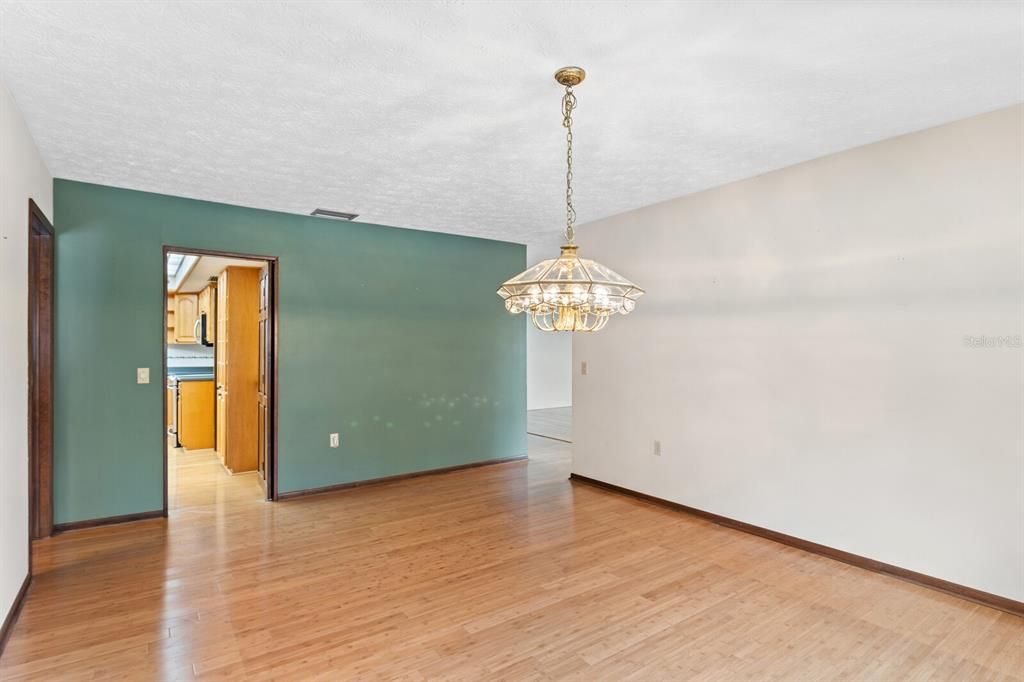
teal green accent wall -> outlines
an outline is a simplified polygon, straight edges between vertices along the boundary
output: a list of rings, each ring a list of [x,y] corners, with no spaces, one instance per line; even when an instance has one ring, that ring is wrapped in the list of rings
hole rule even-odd
[[[525,268],[525,246],[510,243],[266,211],[55,179],[56,285],[54,496],[56,524],[161,509],[163,492],[162,311],[162,245],[279,256],[279,491],[284,492],[526,454],[526,345],[523,318],[507,314],[494,290],[504,280]],[[137,367],[150,367],[151,384],[136,385]],[[328,433],[341,433],[341,448],[328,448]]]

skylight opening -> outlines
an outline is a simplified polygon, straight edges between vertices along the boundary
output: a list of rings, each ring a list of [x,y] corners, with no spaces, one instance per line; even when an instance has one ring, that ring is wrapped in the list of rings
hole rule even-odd
[[[177,253],[168,253],[166,266],[167,280],[167,289],[171,292],[176,291],[180,286],[185,278],[190,272],[194,264],[198,261],[199,257],[194,255],[189,255]]]

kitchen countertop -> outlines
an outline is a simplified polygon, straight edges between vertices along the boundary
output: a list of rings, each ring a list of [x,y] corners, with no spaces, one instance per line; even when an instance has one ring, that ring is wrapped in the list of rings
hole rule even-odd
[[[213,369],[209,367],[178,367],[174,368],[170,367],[166,369],[168,377],[179,381],[192,380],[213,380],[215,375]]]

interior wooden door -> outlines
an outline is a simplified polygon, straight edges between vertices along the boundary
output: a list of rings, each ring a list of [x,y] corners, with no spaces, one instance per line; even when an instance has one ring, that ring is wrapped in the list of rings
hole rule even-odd
[[[215,448],[222,461],[225,461],[227,450],[227,363],[227,345],[229,341],[227,330],[227,310],[226,299],[228,288],[226,272],[220,274],[216,291],[216,298],[217,302],[215,323],[216,329],[215,354]]]
[[[259,359],[259,367],[257,397],[258,412],[257,419],[257,468],[265,487],[268,479],[267,472],[267,455],[270,445],[270,424],[268,378],[270,374],[270,365],[271,355],[269,345],[270,339],[269,316],[269,268],[265,267],[260,271],[259,286],[258,347]]]

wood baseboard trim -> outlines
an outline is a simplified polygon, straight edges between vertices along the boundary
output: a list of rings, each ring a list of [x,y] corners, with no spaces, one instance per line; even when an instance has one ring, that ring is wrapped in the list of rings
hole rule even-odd
[[[425,476],[449,473],[466,469],[523,461],[528,459],[527,455],[481,461],[451,466],[359,481],[342,483],[320,487],[279,493],[278,500],[284,500],[335,492],[353,488],[381,484]]]
[[[151,511],[79,521],[59,524],[55,524],[53,529],[55,534],[71,531],[108,525],[125,523],[156,518],[163,518],[167,516],[163,509]]]
[[[660,498],[571,472],[570,480],[630,496],[640,500],[690,514],[710,521],[719,525],[744,532],[867,570],[897,578],[1009,613],[1024,618],[1024,603],[893,565],[782,533]]]
[[[8,613],[0,627],[0,655],[1,657],[22,609],[32,580],[31,571],[26,576],[14,600]]]
[[[528,431],[528,435],[544,438],[569,444],[573,441],[565,439],[539,433],[532,432]]]

